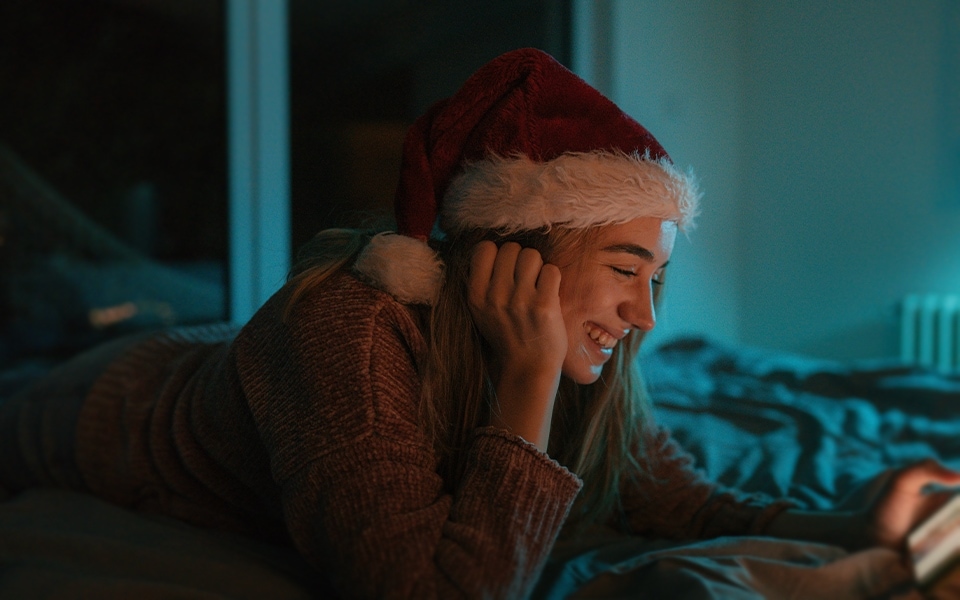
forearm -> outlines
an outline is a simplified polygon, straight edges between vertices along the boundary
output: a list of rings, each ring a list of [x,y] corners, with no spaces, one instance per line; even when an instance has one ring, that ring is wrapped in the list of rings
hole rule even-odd
[[[489,425],[504,429],[523,438],[545,452],[548,444],[551,426],[553,407],[559,383],[559,373],[536,376],[528,372],[505,370],[496,382],[496,402],[493,407]]]
[[[851,511],[809,511],[790,509],[782,512],[770,522],[765,533],[778,538],[812,541],[840,546],[851,551],[860,550],[870,545],[867,539],[867,520],[863,513]]]

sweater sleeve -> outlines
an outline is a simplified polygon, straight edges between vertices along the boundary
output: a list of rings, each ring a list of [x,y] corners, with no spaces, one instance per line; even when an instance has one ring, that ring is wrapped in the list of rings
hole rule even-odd
[[[271,461],[272,474],[279,487],[287,529],[303,556],[326,575],[342,595],[354,598],[525,597],[533,587],[581,484],[578,478],[524,440],[493,428],[479,428],[469,448],[466,472],[459,482],[445,483],[437,473],[437,459],[417,420],[421,386],[415,359],[424,342],[411,314],[403,306],[354,281],[299,303],[288,326],[263,318],[238,337],[237,360],[243,383]]]
[[[774,500],[762,494],[746,494],[720,486],[707,480],[701,471],[695,470],[693,457],[679,446],[666,429],[660,429],[649,436],[640,463],[642,473],[623,485],[622,501],[627,527],[631,532],[640,535],[678,539],[702,539],[726,535],[763,534],[770,522],[783,511],[797,504],[789,500]]]

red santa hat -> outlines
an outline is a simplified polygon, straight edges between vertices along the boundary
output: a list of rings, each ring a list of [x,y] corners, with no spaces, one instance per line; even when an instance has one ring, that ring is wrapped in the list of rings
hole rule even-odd
[[[453,96],[435,104],[411,126],[405,140],[395,208],[399,236],[377,237],[358,259],[355,269],[365,278],[406,302],[431,303],[439,286],[442,264],[424,242],[434,232],[451,232],[476,228],[513,232],[557,227],[580,228],[625,222],[640,217],[655,217],[675,221],[683,231],[689,228],[696,213],[699,195],[692,176],[675,168],[665,150],[648,131],[609,100],[546,53],[535,49],[521,49],[504,54],[479,69]]]

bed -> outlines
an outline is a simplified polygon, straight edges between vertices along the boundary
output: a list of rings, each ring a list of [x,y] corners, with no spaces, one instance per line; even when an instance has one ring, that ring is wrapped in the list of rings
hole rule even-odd
[[[886,361],[834,362],[754,348],[725,345],[701,338],[677,339],[646,354],[642,361],[658,418],[696,458],[699,466],[720,483],[748,491],[791,497],[811,508],[829,508],[853,502],[895,466],[932,456],[960,469],[960,376],[947,376]],[[77,493],[36,489],[0,502],[0,598],[311,598],[331,595],[289,549],[261,544],[229,535],[197,529],[168,519],[131,513]],[[766,598],[919,597],[917,591],[901,585],[902,569],[892,551],[876,550],[849,554],[836,547],[761,538],[724,538],[696,543],[637,540],[597,530],[577,543],[559,543],[534,596],[538,598]]]

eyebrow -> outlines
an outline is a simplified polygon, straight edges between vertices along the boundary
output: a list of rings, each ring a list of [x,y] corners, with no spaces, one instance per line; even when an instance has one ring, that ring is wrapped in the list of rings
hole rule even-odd
[[[634,244],[614,244],[600,249],[604,252],[619,253],[628,253],[636,256],[647,262],[653,262],[655,258],[654,254],[649,250],[641,246]]]
[[[646,262],[651,263],[655,261],[655,255],[648,249],[635,244],[623,243],[625,244],[615,244],[602,248],[601,251],[613,253],[628,253],[638,257]],[[669,260],[659,267],[664,270],[669,264]]]

